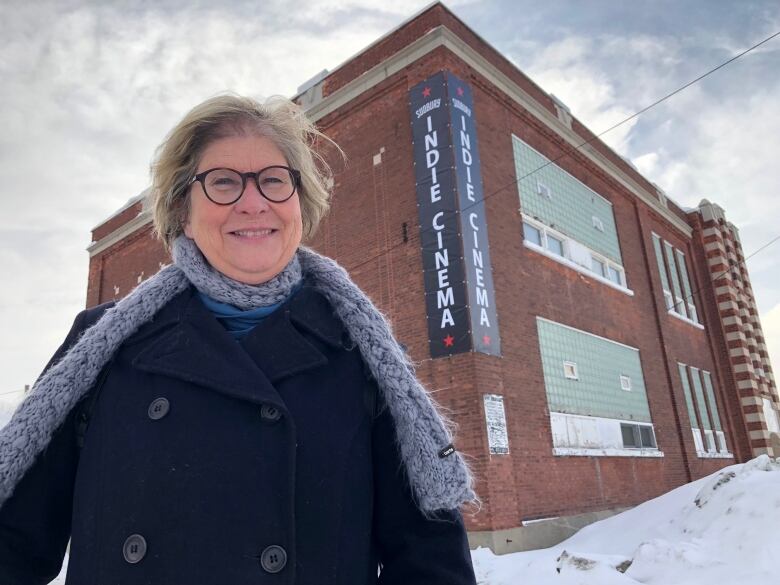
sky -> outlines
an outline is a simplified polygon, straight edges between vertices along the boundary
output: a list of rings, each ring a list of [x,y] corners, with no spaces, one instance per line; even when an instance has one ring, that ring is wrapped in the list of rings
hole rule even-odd
[[[324,69],[331,70],[429,4],[412,0],[253,1],[225,0],[219,3],[188,0],[60,2],[0,0],[0,80],[0,276],[0,401],[18,402],[24,384],[32,384],[85,304],[90,230],[148,186],[151,156],[167,132],[190,107],[222,91],[231,90],[261,98],[276,94],[292,97],[299,86]],[[547,91],[559,97],[583,123],[597,134],[780,29],[780,4],[774,0],[729,2],[712,0],[625,2],[619,1],[452,0],[445,5]],[[728,219],[738,226],[746,255],[780,235],[780,197],[775,196],[780,183],[780,114],[780,36],[604,137],[605,141],[683,206],[695,207],[703,197],[724,207]],[[772,361],[780,365],[780,241],[747,261]]]

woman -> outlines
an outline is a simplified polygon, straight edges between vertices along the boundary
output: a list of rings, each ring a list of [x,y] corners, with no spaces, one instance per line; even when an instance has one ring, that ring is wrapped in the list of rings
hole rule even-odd
[[[311,237],[329,204],[324,167],[309,146],[322,137],[295,105],[284,99],[262,105],[248,98],[221,96],[195,107],[167,136],[152,167],[155,229],[171,252],[174,261],[119,302],[81,312],[64,343],[0,437],[0,584],[13,585],[45,584],[58,574],[69,536],[68,585],[181,584],[471,584],[475,582],[459,506],[475,498],[468,469],[453,448],[449,432],[379,312],[336,263],[300,245],[303,237]]]

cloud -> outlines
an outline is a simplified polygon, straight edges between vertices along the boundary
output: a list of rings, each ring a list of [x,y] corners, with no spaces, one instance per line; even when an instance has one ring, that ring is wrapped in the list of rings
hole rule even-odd
[[[230,90],[263,98],[272,94],[293,95],[300,84],[324,68],[334,68],[427,3],[404,0],[380,7],[369,1],[316,2],[309,0],[294,4],[276,0],[259,4],[255,1],[214,3],[174,1],[154,3],[19,2],[1,7],[4,28],[0,43],[0,100],[2,104],[0,146],[0,268],[6,283],[0,291],[0,317],[7,333],[0,337],[0,369],[4,377],[0,390],[15,390],[32,382],[64,337],[76,312],[84,306],[88,260],[85,248],[90,240],[90,229],[147,186],[151,155],[166,133],[190,107],[222,91]]]

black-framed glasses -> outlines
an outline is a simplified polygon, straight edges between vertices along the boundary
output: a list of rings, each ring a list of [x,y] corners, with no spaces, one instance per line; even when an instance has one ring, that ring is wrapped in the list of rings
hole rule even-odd
[[[281,165],[273,165],[254,172],[241,173],[233,169],[227,168],[215,168],[204,171],[194,176],[190,183],[200,182],[208,199],[217,205],[230,205],[239,200],[245,191],[247,179],[253,179],[260,193],[268,200],[275,203],[281,203],[289,199],[301,185],[301,176],[300,171]]]

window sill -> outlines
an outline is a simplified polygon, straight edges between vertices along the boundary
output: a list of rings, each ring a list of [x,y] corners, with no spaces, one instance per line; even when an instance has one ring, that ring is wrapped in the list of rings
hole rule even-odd
[[[635,296],[632,290],[617,284],[605,278],[600,276],[595,273],[564,257],[553,253],[527,240],[522,240],[525,247],[568,267],[588,277],[623,293],[629,296]]]
[[[659,458],[664,457],[664,453],[656,449],[628,449],[606,448],[602,449],[592,448],[554,447],[553,450],[553,456],[588,456],[611,457],[648,457]]]
[[[673,317],[679,320],[689,324],[700,330],[704,330],[704,326],[699,323],[693,321],[684,316],[677,313],[672,310],[667,310],[668,314]]]
[[[700,458],[713,459],[723,459],[734,458],[733,454],[729,452],[706,452],[698,451],[696,455]]]

